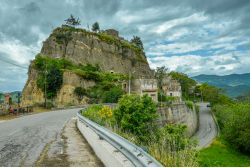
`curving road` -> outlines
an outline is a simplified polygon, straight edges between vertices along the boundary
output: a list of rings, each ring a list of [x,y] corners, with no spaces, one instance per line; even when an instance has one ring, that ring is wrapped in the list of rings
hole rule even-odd
[[[209,107],[207,107],[208,103],[201,103],[197,104],[200,108],[199,117],[199,128],[195,135],[193,137],[198,139],[198,144],[197,148],[200,149],[206,147],[211,144],[213,140],[217,135],[217,128],[213,118]]]
[[[77,139],[77,133],[73,132],[71,135],[72,130],[66,130],[71,129],[74,124],[70,123],[71,118],[76,115],[76,114],[79,109],[70,109],[66,110],[60,110],[56,111],[37,114],[25,116],[15,119],[4,122],[0,122],[0,167],[33,166],[49,166],[55,166],[51,164],[56,164],[60,166],[70,166],[70,156],[65,155],[69,146],[65,147],[65,143],[72,145],[73,141]],[[65,125],[70,124],[68,129]],[[68,141],[71,136],[72,140]],[[86,151],[91,152],[91,149]]]

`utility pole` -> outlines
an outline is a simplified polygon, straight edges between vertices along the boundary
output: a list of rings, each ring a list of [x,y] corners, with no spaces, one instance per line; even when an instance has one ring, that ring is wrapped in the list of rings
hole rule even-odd
[[[18,108],[17,112],[19,113],[20,107],[20,99],[21,93],[19,91],[17,95],[18,101]]]
[[[129,96],[131,93],[131,77],[133,76],[130,76],[136,71],[133,71],[131,75],[131,70],[130,72],[129,70]]]
[[[47,62],[45,62],[45,76],[44,89],[45,89],[44,91],[45,105],[44,103],[46,109],[47,107]]]
[[[131,70],[129,73],[129,96],[131,92]]]
[[[202,91],[201,89],[201,102],[203,102],[203,98]]]

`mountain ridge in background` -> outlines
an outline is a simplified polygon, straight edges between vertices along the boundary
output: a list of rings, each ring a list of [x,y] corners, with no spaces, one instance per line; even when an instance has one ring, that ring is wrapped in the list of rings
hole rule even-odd
[[[196,76],[190,78],[192,78],[198,82],[203,83],[207,83],[214,86],[218,87],[224,90],[227,95],[233,98],[234,98],[245,93],[250,90],[250,73],[246,73],[244,74],[233,74],[221,76],[217,75],[207,75],[203,74]]]
[[[21,91],[12,91],[14,92],[10,92],[6,94],[10,94],[11,97],[13,102],[16,103],[18,102],[18,93],[22,94],[21,93]],[[1,92],[0,92],[0,104],[4,102],[4,95],[7,93]]]

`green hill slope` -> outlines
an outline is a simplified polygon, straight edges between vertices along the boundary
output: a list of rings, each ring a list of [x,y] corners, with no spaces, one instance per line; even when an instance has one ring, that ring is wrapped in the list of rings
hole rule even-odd
[[[204,83],[208,83],[208,84],[216,86],[225,90],[225,93],[231,97],[235,98],[236,97],[250,90],[250,73],[245,73],[247,74],[234,74],[222,76],[214,75],[204,75],[204,74],[193,77],[192,78],[199,82]]]

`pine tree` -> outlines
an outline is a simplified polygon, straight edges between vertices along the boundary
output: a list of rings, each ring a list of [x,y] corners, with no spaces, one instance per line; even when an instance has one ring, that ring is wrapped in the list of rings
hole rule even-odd
[[[80,25],[80,21],[78,17],[77,19],[71,14],[69,18],[65,20],[66,24],[66,25],[76,27],[74,26],[79,26]]]
[[[99,23],[97,22],[95,22],[92,26],[92,31],[96,32],[100,31]]]
[[[133,39],[131,39],[131,43],[132,43],[138,47],[139,49],[143,50],[144,49],[143,44],[140,38],[141,37],[136,36],[133,36]]]

